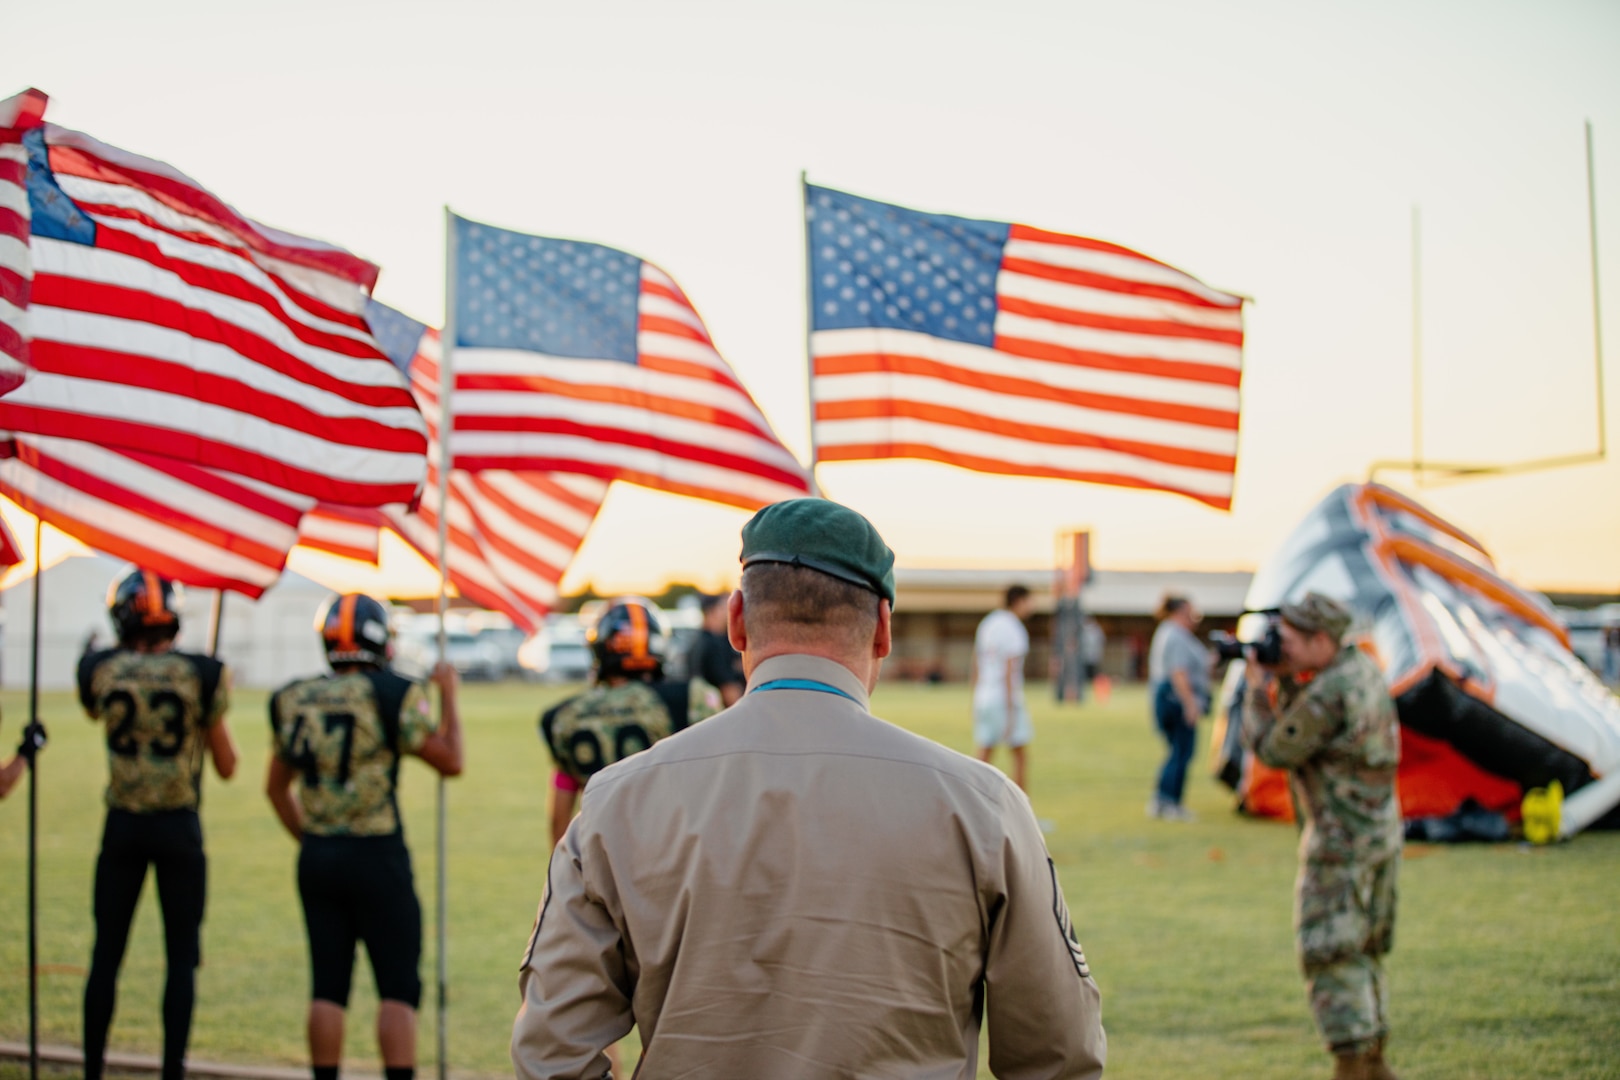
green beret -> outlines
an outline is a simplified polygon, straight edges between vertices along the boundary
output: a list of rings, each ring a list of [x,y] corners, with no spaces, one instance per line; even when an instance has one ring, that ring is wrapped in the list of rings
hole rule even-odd
[[[1299,600],[1281,605],[1279,611],[1282,619],[1301,631],[1326,633],[1336,641],[1341,639],[1352,622],[1352,614],[1343,604],[1323,594],[1312,591]]]
[[[859,513],[824,498],[809,497],[779,502],[763,508],[743,527],[741,561],[744,568],[759,563],[781,563],[809,568],[872,591],[893,604],[895,599],[894,554],[871,524]]]

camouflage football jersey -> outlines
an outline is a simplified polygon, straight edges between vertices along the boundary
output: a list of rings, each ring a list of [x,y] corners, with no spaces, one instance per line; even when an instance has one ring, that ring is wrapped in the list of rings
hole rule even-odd
[[[306,834],[323,836],[372,836],[393,834],[401,828],[396,799],[399,763],[403,754],[417,752],[436,728],[424,688],[389,671],[368,670],[296,681],[274,694],[270,704],[273,753],[301,774],[300,797]]]
[[[1401,850],[1403,826],[1394,783],[1400,750],[1399,727],[1393,702],[1376,663],[1357,647],[1347,646],[1308,682],[1285,677],[1271,684],[1271,691],[1251,686],[1244,711],[1243,741],[1267,765],[1288,770],[1291,791],[1303,831],[1300,851],[1311,862],[1331,864],[1378,860]]]
[[[90,718],[105,725],[110,777],[104,798],[108,807],[140,814],[197,807],[200,800],[200,776],[207,742],[206,729],[219,720],[227,711],[229,691],[227,668],[212,657],[172,651],[150,654],[115,648],[88,654],[79,661],[78,680],[79,698]]]
[[[559,768],[582,786],[594,773],[720,711],[722,703],[718,690],[702,680],[696,679],[650,683],[634,680],[615,686],[601,684],[546,711],[541,720],[541,735]]]

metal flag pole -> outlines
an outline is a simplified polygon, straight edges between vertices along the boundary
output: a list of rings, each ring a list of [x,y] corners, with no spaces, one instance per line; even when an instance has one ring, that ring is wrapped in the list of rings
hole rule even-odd
[[[1587,119],[1585,126],[1591,266],[1592,281],[1598,439],[1597,458],[1606,457],[1606,418],[1601,317],[1601,297],[1599,273],[1597,215],[1595,187],[1595,171],[1592,123]]]
[[[812,277],[812,245],[814,241],[809,211],[807,170],[800,170],[800,180],[802,207],[804,215],[805,243],[804,259],[805,275],[805,334],[809,423],[810,459],[808,468],[811,495],[823,496],[816,474],[819,451],[816,432],[815,365],[812,344],[814,317],[814,283]]]
[[[43,521],[36,516],[35,539],[35,570],[33,591],[31,669],[29,696],[29,730],[25,735],[36,750],[28,755],[29,783],[27,893],[29,1008],[29,1080],[38,1080],[39,1063],[38,1016],[38,899],[37,842],[38,814],[37,741],[34,737],[40,723],[38,702],[41,634],[42,536]]]
[[[209,641],[209,655],[217,658],[221,641],[224,607],[225,590],[221,588],[216,590],[212,605]]]
[[[438,598],[438,658],[443,663],[448,656],[446,618],[448,603],[448,532],[449,444],[452,424],[453,360],[455,337],[457,240],[454,213],[445,205],[446,252],[445,309],[440,344],[437,434],[437,533],[440,582]],[[438,1077],[447,1080],[447,883],[447,823],[446,778],[441,774],[437,783],[436,870],[437,1040]]]

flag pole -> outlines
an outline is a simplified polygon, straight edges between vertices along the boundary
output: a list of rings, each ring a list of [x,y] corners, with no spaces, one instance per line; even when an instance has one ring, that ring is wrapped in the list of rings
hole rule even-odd
[[[819,451],[816,432],[815,381],[815,371],[812,344],[812,330],[814,318],[814,283],[811,276],[811,245],[814,241],[809,215],[807,170],[801,169],[800,176],[801,200],[804,223],[805,248],[804,253],[805,297],[805,351],[806,355],[810,453],[809,469],[810,493],[815,496],[823,495],[816,473]]]
[[[37,870],[38,784],[37,773],[39,713],[38,703],[41,638],[42,534],[43,520],[36,516],[35,539],[35,571],[33,588],[31,670],[29,693],[29,730],[25,735],[25,743],[35,748],[28,756],[29,788],[28,817],[27,916],[29,988],[29,1080],[38,1080],[39,1065],[38,1016],[38,899]]]
[[[1414,202],[1411,217],[1411,260],[1412,328],[1412,426],[1414,479],[1418,486],[1422,487],[1424,480],[1423,461],[1422,396],[1423,379],[1422,372],[1421,231],[1420,206]]]
[[[438,658],[445,663],[448,657],[446,618],[448,603],[448,527],[449,445],[452,427],[453,359],[455,335],[457,245],[454,213],[445,205],[446,272],[445,277],[445,309],[440,344],[437,438],[437,535],[440,582],[438,598]],[[447,809],[445,776],[439,775],[437,787],[436,864],[436,923],[437,1059],[439,1080],[447,1080],[447,913]]]
[[[225,590],[221,588],[216,590],[212,605],[211,618],[211,626],[209,638],[209,656],[218,657],[222,631]]]
[[[1593,309],[1598,440],[1597,458],[1606,458],[1606,417],[1601,316],[1601,295],[1599,275],[1597,218],[1593,134],[1592,122],[1588,119],[1585,123],[1586,158],[1587,168],[1591,273],[1593,293]]]

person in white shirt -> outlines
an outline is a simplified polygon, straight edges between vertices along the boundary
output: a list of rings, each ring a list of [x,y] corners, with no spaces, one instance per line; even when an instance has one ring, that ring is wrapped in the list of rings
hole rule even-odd
[[[1024,623],[1034,604],[1029,590],[1020,584],[1007,588],[1004,607],[986,615],[976,630],[973,680],[974,736],[980,761],[990,762],[995,746],[1006,745],[1011,753],[1013,764],[1012,777],[1019,788],[1027,791],[1027,747],[1033,737],[1033,728],[1024,695],[1024,665],[1029,649],[1029,638]]]

